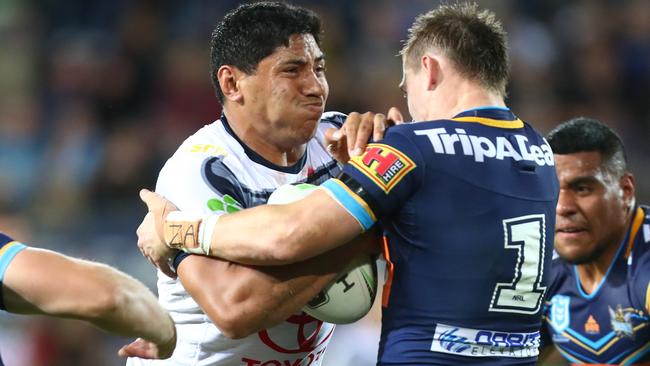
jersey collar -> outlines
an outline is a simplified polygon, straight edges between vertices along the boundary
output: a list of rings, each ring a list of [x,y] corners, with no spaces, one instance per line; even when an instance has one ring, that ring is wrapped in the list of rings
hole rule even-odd
[[[619,246],[605,274],[596,288],[591,294],[587,294],[582,287],[576,265],[572,265],[576,280],[576,285],[581,295],[586,299],[590,299],[596,296],[607,279],[612,269],[625,249],[624,256],[623,258],[627,259],[632,249],[634,242],[634,240],[640,228],[644,218],[644,210],[640,207],[636,207],[634,217],[625,237]]]
[[[234,132],[230,126],[225,114],[222,113],[220,119],[227,133],[233,137],[242,147],[247,156],[254,162],[274,170],[292,174],[296,174],[302,171],[307,159],[308,149],[305,149],[305,153],[303,155],[295,164],[288,166],[283,166],[277,165],[267,160],[245,144]]]

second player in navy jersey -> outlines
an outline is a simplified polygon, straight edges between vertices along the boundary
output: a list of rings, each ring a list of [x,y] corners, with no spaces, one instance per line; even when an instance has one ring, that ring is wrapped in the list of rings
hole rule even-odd
[[[557,231],[555,235],[555,247],[560,257],[553,260],[552,279],[545,308],[544,344],[548,345],[552,343],[565,359],[576,364],[649,365],[650,361],[650,214],[649,207],[635,205],[635,180],[626,167],[626,159],[622,141],[612,130],[598,121],[586,118],[578,118],[557,126],[549,135],[549,141],[555,153],[560,184],[560,196],[557,208]]]
[[[412,118],[419,122],[390,128],[382,142],[369,144],[364,153],[350,160],[339,179],[330,179],[305,199],[286,205],[267,205],[193,222],[166,222],[160,209],[147,226],[150,233],[147,240],[160,242],[161,232],[156,233],[156,224],[181,232],[181,248],[248,264],[281,264],[304,260],[342,245],[380,221],[385,228],[389,271],[385,292],[379,365],[459,365],[472,364],[533,365],[537,359],[542,302],[547,286],[558,185],[551,150],[541,135],[506,108],[503,100],[508,72],[505,35],[494,15],[473,5],[441,6],[417,18],[402,53],[404,72],[403,86]],[[164,204],[162,197],[149,193],[144,196],[149,206]],[[190,229],[213,235],[183,236]],[[363,118],[353,112],[347,120]]]
[[[542,301],[547,282],[554,223],[554,207],[557,190],[552,155],[549,147],[540,135],[506,109],[495,107],[468,110],[451,119],[402,125],[390,129],[381,144],[369,144],[364,155],[352,159],[339,180],[332,180],[323,184],[342,203],[352,211],[356,201],[362,200],[368,207],[357,216],[363,223],[374,215],[383,223],[388,244],[386,257],[390,262],[388,285],[385,289],[380,358],[382,364],[418,363],[463,364],[465,357],[473,357],[474,363],[494,363],[497,356],[500,364],[520,364],[522,359],[533,360],[538,351]]]

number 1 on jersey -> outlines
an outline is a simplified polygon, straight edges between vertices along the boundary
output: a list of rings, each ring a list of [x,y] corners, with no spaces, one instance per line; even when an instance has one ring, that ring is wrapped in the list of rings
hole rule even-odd
[[[509,250],[517,250],[517,260],[512,281],[508,283],[497,283],[494,290],[489,310],[495,312],[503,312],[533,314],[539,311],[546,288],[541,285],[544,265],[545,241],[545,216],[540,214],[512,218],[503,220],[504,238],[505,236],[504,249]]]

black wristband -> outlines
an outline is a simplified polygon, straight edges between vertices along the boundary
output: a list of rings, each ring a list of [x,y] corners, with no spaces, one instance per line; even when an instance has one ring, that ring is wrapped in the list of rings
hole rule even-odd
[[[342,171],[337,178],[364,201],[365,201],[375,215],[378,221],[383,215],[383,212],[380,207],[373,198],[354,178],[347,174]]]

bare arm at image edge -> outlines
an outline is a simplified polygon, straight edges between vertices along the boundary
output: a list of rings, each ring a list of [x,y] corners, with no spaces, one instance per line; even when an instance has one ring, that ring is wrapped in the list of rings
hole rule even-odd
[[[73,258],[54,252],[42,249],[26,248],[15,255],[3,277],[3,293],[4,305],[9,312],[24,314],[40,314],[85,320],[106,331],[126,337],[141,337],[153,343],[140,357],[157,358],[168,358],[174,350],[176,337],[174,324],[166,311],[159,305],[155,296],[142,283],[123,273],[106,265]]]

